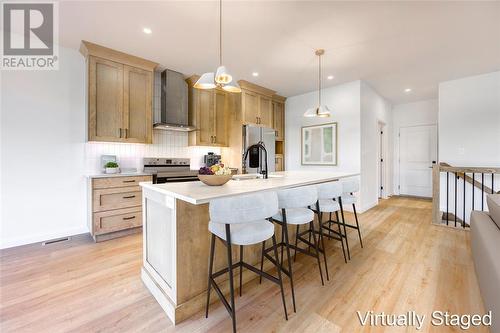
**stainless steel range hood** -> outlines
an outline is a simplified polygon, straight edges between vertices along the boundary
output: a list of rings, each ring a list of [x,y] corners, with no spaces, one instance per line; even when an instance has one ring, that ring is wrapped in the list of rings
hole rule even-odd
[[[188,86],[184,78],[183,74],[168,69],[161,72],[161,105],[160,122],[154,124],[154,129],[160,129],[182,131],[192,131],[196,129],[194,126],[189,126],[188,119]]]

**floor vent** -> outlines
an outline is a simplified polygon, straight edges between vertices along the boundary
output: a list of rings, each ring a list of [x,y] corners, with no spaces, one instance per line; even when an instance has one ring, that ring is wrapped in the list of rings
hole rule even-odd
[[[59,238],[46,241],[42,242],[42,246],[49,245],[51,244],[63,242],[71,240],[71,237],[61,237],[63,238]]]

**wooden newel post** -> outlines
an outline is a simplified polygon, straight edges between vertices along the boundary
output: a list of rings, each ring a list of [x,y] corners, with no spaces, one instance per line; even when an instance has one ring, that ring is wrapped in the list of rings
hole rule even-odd
[[[432,168],[432,205],[432,223],[437,224],[441,223],[440,200],[440,168],[439,164],[434,164]]]

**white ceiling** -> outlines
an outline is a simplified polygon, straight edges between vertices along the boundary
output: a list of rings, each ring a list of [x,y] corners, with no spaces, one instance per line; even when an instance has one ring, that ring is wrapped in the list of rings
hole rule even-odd
[[[323,58],[324,87],[360,79],[365,81],[381,94],[395,104],[436,97],[439,82],[500,69],[500,2],[398,2],[260,1],[239,1],[225,0],[224,4],[223,41],[224,63],[237,79],[245,79],[275,90],[286,97],[315,90],[317,86],[317,60],[314,55],[314,48],[324,48],[326,52]],[[59,11],[60,25],[60,44],[77,49],[82,39],[149,59],[188,75],[214,70],[218,64],[218,13],[217,1],[96,1],[68,1],[60,3]],[[150,36],[143,33],[143,27],[150,27],[153,32]],[[251,77],[254,70],[260,73],[259,78]],[[327,80],[326,75],[335,75],[335,80]],[[412,88],[410,95],[404,92],[404,88]]]

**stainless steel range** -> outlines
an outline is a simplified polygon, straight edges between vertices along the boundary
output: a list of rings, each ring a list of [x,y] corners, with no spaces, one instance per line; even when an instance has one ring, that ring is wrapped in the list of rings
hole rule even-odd
[[[143,158],[144,172],[151,173],[153,176],[153,183],[158,184],[172,182],[177,182],[198,181],[197,177],[198,171],[194,170],[190,170],[190,159],[186,158]]]

